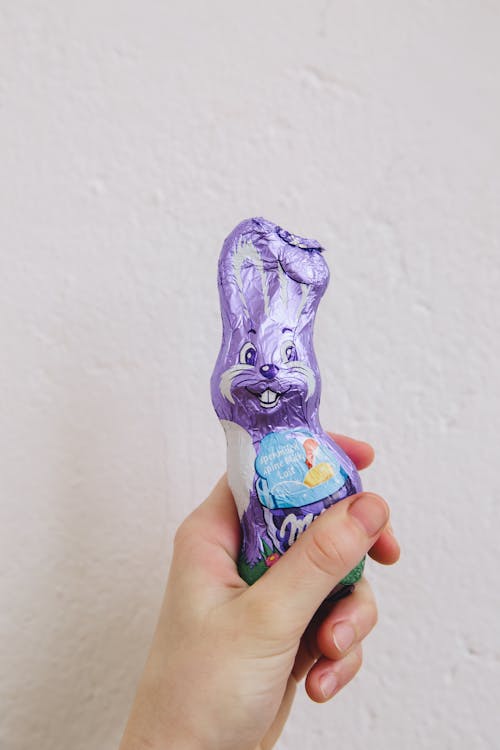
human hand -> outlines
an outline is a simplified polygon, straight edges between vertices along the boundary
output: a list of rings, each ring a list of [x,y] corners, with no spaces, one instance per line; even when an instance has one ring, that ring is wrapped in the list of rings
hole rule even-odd
[[[305,675],[305,688],[312,701],[326,702],[353,678],[362,662],[361,642],[377,621],[375,600],[366,579],[362,578],[351,595],[335,603],[324,601],[332,589],[367,553],[383,565],[397,562],[400,548],[388,524],[389,511],[384,499],[366,492],[351,496],[326,509],[266,574],[250,587],[238,575],[236,564],[240,543],[240,522],[225,476],[221,479],[205,501],[180,525],[175,538],[173,557],[159,621],[120,750],[199,750],[269,750],[279,737],[292,704],[297,684]],[[331,435],[361,470],[374,460],[371,446],[344,436]]]

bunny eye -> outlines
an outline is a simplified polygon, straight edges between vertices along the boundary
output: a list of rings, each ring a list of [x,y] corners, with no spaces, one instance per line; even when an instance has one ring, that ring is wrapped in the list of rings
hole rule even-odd
[[[298,360],[297,352],[295,346],[292,341],[288,341],[283,344],[282,349],[282,354],[283,360],[287,362],[294,361]]]
[[[240,364],[244,364],[254,366],[256,361],[257,354],[257,350],[251,342],[247,342],[240,350],[239,359]]]

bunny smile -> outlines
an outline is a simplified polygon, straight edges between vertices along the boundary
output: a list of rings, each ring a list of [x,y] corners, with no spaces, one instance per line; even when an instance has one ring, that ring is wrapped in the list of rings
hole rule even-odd
[[[259,399],[261,406],[267,409],[275,407],[278,403],[282,395],[287,392],[288,389],[283,392],[277,392],[267,387],[263,392],[259,393],[247,388],[247,390]]]

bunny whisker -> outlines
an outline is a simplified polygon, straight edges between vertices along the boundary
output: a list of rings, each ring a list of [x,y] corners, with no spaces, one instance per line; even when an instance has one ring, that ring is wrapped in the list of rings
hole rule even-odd
[[[231,392],[231,386],[233,381],[239,374],[253,370],[254,370],[254,366],[243,364],[238,364],[229,368],[223,372],[220,378],[220,385],[219,385],[221,394],[233,404],[235,403]]]
[[[313,370],[306,364],[300,361],[291,361],[282,365],[282,368],[287,370],[289,372],[297,371],[305,375],[308,389],[306,400],[307,400],[314,394],[316,386],[316,379]]]

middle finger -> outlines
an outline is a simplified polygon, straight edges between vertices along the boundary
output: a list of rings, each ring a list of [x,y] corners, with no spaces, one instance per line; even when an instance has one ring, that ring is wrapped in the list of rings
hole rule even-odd
[[[333,660],[341,659],[352,649],[355,644],[359,643],[366,637],[376,624],[378,617],[376,602],[372,589],[366,578],[362,577],[358,583],[352,595],[339,601],[325,618],[319,623],[316,634],[316,641],[317,649],[327,658]]]

